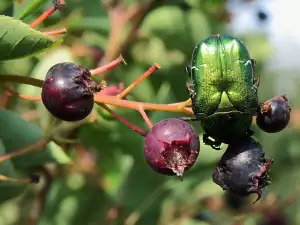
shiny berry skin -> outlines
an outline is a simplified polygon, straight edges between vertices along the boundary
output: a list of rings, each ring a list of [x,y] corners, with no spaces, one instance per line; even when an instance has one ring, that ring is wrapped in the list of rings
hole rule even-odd
[[[270,182],[268,173],[273,162],[273,160],[269,158],[264,158],[264,153],[262,148],[260,144],[251,137],[245,135],[245,137],[235,142],[228,145],[228,147],[217,166],[214,170],[212,178],[213,178],[213,181],[225,190],[232,192],[241,196],[247,196],[255,192],[258,196],[256,202],[261,198],[263,188],[269,184]]]
[[[186,122],[179,119],[171,118],[166,120],[162,120],[153,126],[146,136],[144,150],[146,162],[150,165],[152,169],[162,174],[171,176],[176,175],[181,178],[183,177],[185,171],[189,169],[195,162],[198,156],[200,149],[200,144],[199,137],[193,126]]]
[[[42,100],[44,105],[52,115],[61,120],[68,121],[76,121],[81,120],[87,117],[91,112],[93,108],[94,100],[93,93],[99,91],[96,83],[91,79],[91,75],[89,70],[83,68],[73,63],[66,62],[62,63],[59,63],[51,67],[47,73],[42,89]]]
[[[290,119],[291,106],[289,104],[287,97],[284,95],[280,96],[278,96],[269,100],[262,104],[262,105],[258,114],[256,118],[256,123],[259,128],[265,132],[270,133],[274,133],[282,131],[288,124]]]

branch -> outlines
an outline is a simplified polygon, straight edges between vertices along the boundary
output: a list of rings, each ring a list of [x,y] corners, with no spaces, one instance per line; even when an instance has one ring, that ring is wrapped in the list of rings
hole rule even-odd
[[[107,8],[110,19],[110,25],[111,29],[110,31],[108,43],[105,55],[101,61],[100,59],[99,65],[104,64],[110,61],[118,55],[122,53],[131,41],[133,41],[138,31],[140,25],[147,14],[159,1],[157,0],[152,0],[148,1],[144,1],[143,4],[139,3],[134,4],[126,8],[123,4],[118,1],[114,2],[114,4],[108,6]],[[123,33],[128,23],[132,23],[129,29],[126,33]],[[103,73],[102,75],[105,80],[106,74],[107,73]]]

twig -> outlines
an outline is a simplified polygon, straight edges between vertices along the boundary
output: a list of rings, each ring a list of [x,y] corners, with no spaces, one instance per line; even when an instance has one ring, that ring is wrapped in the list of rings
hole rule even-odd
[[[39,17],[33,21],[30,25],[31,28],[32,26],[32,28],[40,24],[41,23],[55,12],[58,9],[54,6],[52,6],[47,10]]]
[[[47,194],[49,190],[53,179],[51,174],[46,168],[42,167],[40,169],[45,178],[45,182],[42,188],[37,195],[33,206],[32,207],[27,223],[27,225],[37,225],[40,217],[42,214],[44,210],[46,198],[47,198]]]
[[[149,1],[132,5],[127,8],[121,3],[118,3],[112,6],[107,7],[110,19],[110,26],[111,28],[109,36],[108,44],[105,55],[99,63],[99,65],[110,61],[114,58],[119,54],[121,54],[131,41],[133,41],[136,34],[140,25],[147,14],[159,0],[151,0]],[[131,25],[128,32],[124,34],[124,28],[128,23],[130,21]],[[106,73],[101,74],[104,80],[106,76]]]
[[[164,189],[164,185],[160,185],[154,189],[140,204],[125,220],[125,225],[135,225],[140,218],[143,213],[155,202]]]
[[[122,56],[121,54],[117,59],[114,60],[109,63],[92,70],[90,70],[91,75],[93,76],[104,72],[110,70],[115,67],[121,64],[125,64],[126,66],[126,62]]]
[[[30,153],[31,152],[36,151],[38,149],[43,148],[53,139],[50,137],[47,137],[40,139],[33,144],[27,147],[23,148],[20,149],[6,154],[2,156],[0,156],[0,163],[7,160],[11,159],[15,157]]]
[[[145,73],[140,76],[133,82],[124,90],[118,95],[117,96],[118,99],[124,99],[128,94],[131,91],[141,82],[144,80],[153,73],[157,70],[160,69],[160,65],[156,64],[155,64],[149,68]]]
[[[142,129],[139,127],[133,124],[127,120],[116,113],[107,106],[104,104],[99,104],[101,107],[110,113],[117,119],[125,125],[130,128],[134,131],[138,133],[143,136],[146,136],[147,132]]]
[[[60,29],[51,31],[43,32],[43,34],[50,36],[51,35],[55,35],[53,36],[61,34],[64,34],[68,31],[64,28]]]

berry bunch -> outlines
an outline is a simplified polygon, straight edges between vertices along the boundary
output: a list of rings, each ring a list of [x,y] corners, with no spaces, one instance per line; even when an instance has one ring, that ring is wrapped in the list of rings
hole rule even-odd
[[[99,94],[107,87],[103,85],[97,85],[91,76],[103,69],[88,70],[72,63],[60,63],[50,68],[46,76],[42,90],[42,100],[45,106],[52,115],[62,120],[71,122],[84,119],[92,112],[94,103],[96,103],[112,114],[116,118],[132,129],[145,137],[144,153],[146,161],[153,170],[164,175],[176,175],[182,179],[184,172],[190,169],[196,161],[200,151],[200,144],[199,135],[191,124],[187,122],[188,118],[169,118],[152,125],[144,110],[155,110],[177,112],[183,112],[195,115],[195,118],[189,120],[200,120],[206,132],[203,136],[204,143],[215,149],[217,144],[226,143],[228,147],[212,174],[213,181],[225,190],[242,196],[246,196],[255,192],[258,196],[257,201],[261,197],[263,188],[270,183],[270,178],[268,173],[273,162],[271,158],[265,158],[263,149],[259,143],[251,137],[254,133],[249,130],[250,123],[247,122],[255,115],[258,127],[266,132],[272,133],[282,131],[289,123],[291,107],[285,95],[276,97],[256,106],[257,96],[257,83],[253,86],[238,87],[249,96],[254,93],[253,104],[247,100],[245,104],[239,100],[235,100],[239,105],[231,104],[236,97],[233,92],[227,97],[220,94],[216,105],[208,106],[209,102],[198,102],[194,98],[204,93],[204,100],[210,98],[202,87],[197,89],[196,85],[203,82],[204,87],[213,89],[214,83],[210,80],[206,81],[199,75],[195,79],[187,85],[192,98],[184,102],[172,104],[155,104],[129,101],[124,99],[130,91],[140,82],[160,67],[156,64],[153,66],[138,79],[116,96],[112,96],[108,93],[103,95]],[[134,125],[111,110],[106,104],[134,109],[140,112],[150,130],[147,132]],[[105,68],[111,68],[125,61],[121,58]],[[211,113],[204,116],[201,110],[205,105]],[[227,132],[222,126],[230,129],[226,135],[220,136],[220,132]],[[200,70],[193,66],[187,71],[191,74],[193,69]],[[247,111],[247,105],[251,105],[252,109]],[[229,87],[224,89],[223,93],[229,90]],[[216,140],[208,140],[208,136]],[[251,75],[249,80],[254,82]],[[249,70],[250,76],[253,71]],[[216,66],[207,64],[206,66]]]

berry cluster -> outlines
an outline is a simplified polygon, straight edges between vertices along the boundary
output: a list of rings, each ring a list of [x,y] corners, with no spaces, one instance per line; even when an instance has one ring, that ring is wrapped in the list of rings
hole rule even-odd
[[[111,110],[105,105],[108,104],[119,106],[129,105],[131,107],[133,103],[123,98],[129,93],[129,89],[117,94],[119,95],[106,97],[106,101],[94,100],[102,90],[106,90],[104,86],[98,85],[92,80],[90,71],[72,63],[60,63],[50,68],[46,76],[42,90],[42,100],[45,106],[52,115],[59,119],[70,122],[84,119],[90,114],[93,109],[94,101],[101,106],[122,122],[145,137],[144,153],[146,161],[153,170],[161,174],[171,176],[176,175],[182,179],[184,172],[190,169],[196,161],[200,151],[200,143],[199,136],[193,126],[182,118],[171,118],[161,121],[154,125],[152,125],[143,108],[141,103],[138,109],[151,130],[146,132],[134,126]],[[258,196],[257,201],[261,197],[263,188],[270,183],[270,178],[268,173],[273,162],[271,158],[265,158],[263,149],[259,143],[251,137],[253,133],[249,132],[241,136],[233,142],[229,142],[226,150],[220,161],[214,170],[212,176],[213,181],[225,190],[242,196],[246,196],[255,192]],[[256,121],[259,128],[266,132],[272,133],[282,131],[289,123],[291,108],[285,95],[270,99],[258,107]],[[185,102],[173,104],[172,109],[176,106],[178,109],[187,108],[186,110],[193,113],[192,107],[186,107],[193,103],[189,100]],[[114,101],[120,96],[122,96],[123,100]],[[142,78],[149,76],[149,72]],[[221,124],[215,124],[217,127]],[[137,82],[132,86],[136,86]]]

